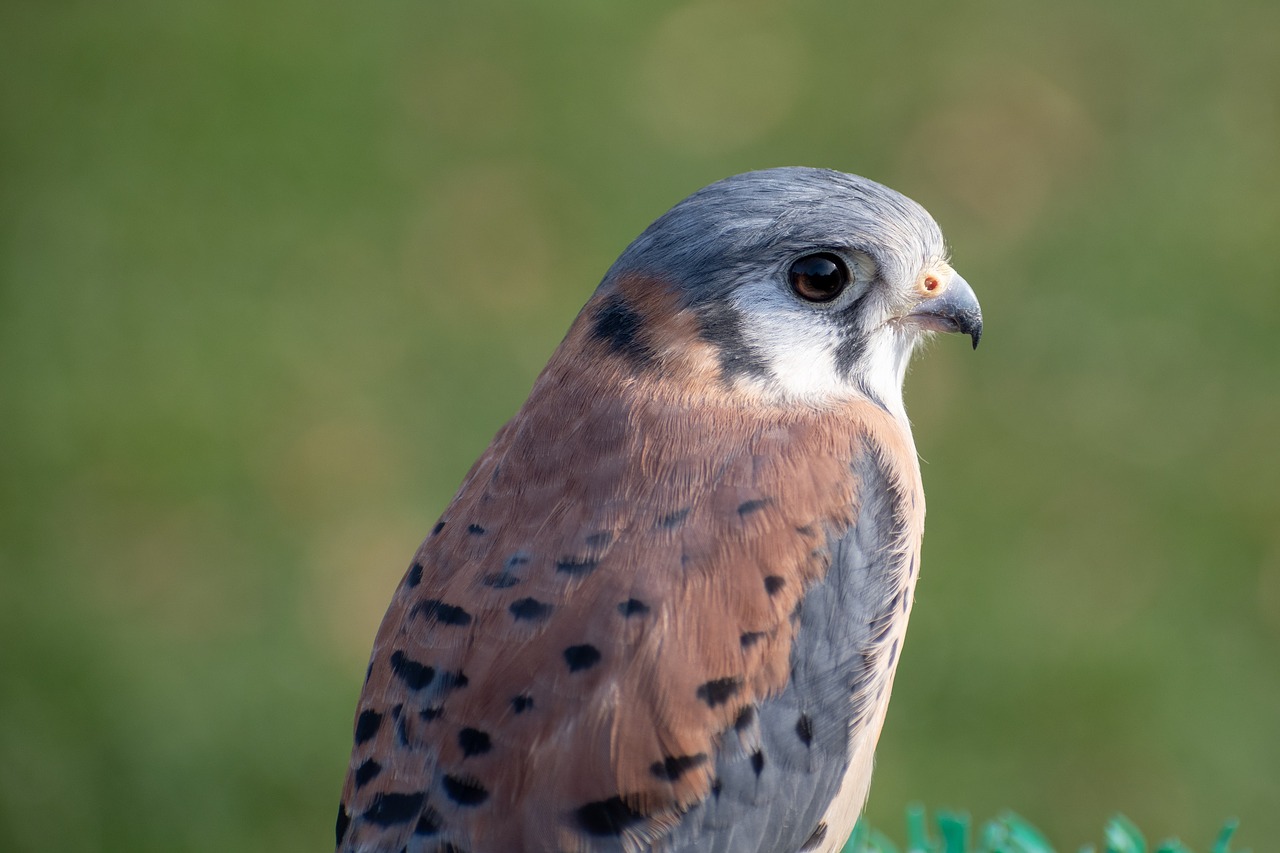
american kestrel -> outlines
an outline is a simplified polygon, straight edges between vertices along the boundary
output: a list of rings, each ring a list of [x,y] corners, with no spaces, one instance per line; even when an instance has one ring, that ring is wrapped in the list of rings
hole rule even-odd
[[[419,853],[662,851],[666,853],[790,853],[839,850],[862,808],[918,576],[924,505],[919,467],[901,392],[910,355],[928,331],[959,331],[978,343],[983,324],[974,291],[948,264],[942,233],[923,207],[861,176],[808,168],[781,168],[733,176],[696,192],[658,219],[623,252],[580,313],[516,416],[500,430],[418,550],[378,631],[355,719],[354,744],[336,823],[339,850]]]

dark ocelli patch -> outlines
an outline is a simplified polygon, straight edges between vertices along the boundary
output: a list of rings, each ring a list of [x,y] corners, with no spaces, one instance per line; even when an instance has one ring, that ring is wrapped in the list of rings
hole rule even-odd
[[[390,662],[394,673],[412,690],[420,690],[428,686],[435,677],[435,669],[411,659],[403,651],[398,650],[391,655]]]
[[[717,777],[712,781],[711,788],[711,792],[714,798],[718,800],[720,796],[722,788],[722,781]]]
[[[378,793],[361,817],[376,825],[385,827],[409,822],[417,816],[425,799],[425,792],[415,792],[411,793]]]
[[[400,719],[403,709],[403,703],[397,703],[391,710],[391,715],[393,719],[398,720]]]
[[[809,525],[796,527],[796,532],[806,537],[811,537],[815,535],[813,528]]]
[[[826,822],[819,822],[809,837],[799,849],[798,853],[805,853],[817,849],[825,839],[828,832],[828,828]]]
[[[444,529],[446,525],[446,521],[440,521],[434,525],[431,531],[431,536],[435,536],[439,534]]]
[[[425,722],[431,722],[441,717],[443,713],[443,706],[430,706],[422,708],[419,712],[419,718]]]
[[[526,694],[522,694],[516,696],[511,699],[511,703],[514,713],[520,714],[534,707],[534,699],[530,696]]]
[[[514,602],[508,607],[509,611],[516,620],[529,621],[536,621],[546,619],[553,611],[553,606],[539,601],[531,597],[527,597]]]
[[[355,785],[357,790],[362,787],[377,776],[382,771],[382,767],[375,759],[370,758],[363,762],[357,769],[355,773]]]
[[[486,732],[473,728],[468,727],[460,730],[458,738],[459,745],[463,752],[464,758],[488,753],[492,746],[490,737]]]
[[[414,829],[414,835],[428,837],[439,833],[443,825],[443,817],[438,811],[428,804],[423,810]]]
[[[557,561],[556,566],[557,571],[572,575],[583,575],[588,574],[596,568],[598,564],[598,560],[592,558],[582,557],[564,557]]]
[[[563,655],[570,672],[576,672],[591,668],[601,660],[601,652],[590,644],[582,644],[569,647],[564,650]]]
[[[747,705],[743,707],[739,712],[735,720],[734,725],[735,730],[741,733],[748,729],[755,720],[756,712],[754,706]]]
[[[336,843],[340,845],[344,839],[351,822],[351,817],[344,804],[340,802],[336,822]]]
[[[623,357],[638,366],[645,366],[653,360],[655,354],[643,336],[643,318],[628,306],[622,297],[615,294],[603,302],[596,314],[592,327],[592,337],[606,345],[610,351]]]
[[[646,816],[642,813],[634,810],[619,796],[586,804],[577,809],[575,814],[579,827],[589,835],[600,837],[620,835],[626,829],[644,820]]]
[[[497,589],[504,589],[509,588],[520,583],[520,579],[506,571],[487,574],[482,578],[481,583],[485,586]]]
[[[663,761],[655,762],[651,765],[651,773],[656,777],[663,780],[674,782],[680,779],[685,773],[706,763],[708,759],[707,753],[699,753],[694,755],[672,756],[666,757]]]
[[[765,764],[765,758],[762,751],[756,750],[750,757],[750,761],[753,771],[757,777],[761,775]]]
[[[712,708],[725,703],[741,689],[741,680],[730,676],[726,678],[716,679],[706,682],[697,688],[696,695]]]
[[[444,775],[442,779],[442,786],[449,798],[459,805],[471,807],[477,806],[485,802],[489,796],[487,789],[477,780],[471,777],[462,777],[450,775]]]
[[[628,617],[635,615],[642,615],[647,614],[650,610],[649,606],[642,601],[634,598],[631,598],[626,601],[619,603],[618,608],[621,615]]]
[[[421,581],[423,573],[423,567],[420,563],[415,561],[411,566],[406,577],[406,583],[409,588],[416,587]]]
[[[770,575],[765,577],[764,581],[764,585],[767,593],[771,596],[775,595],[785,587],[785,578],[777,575]]]
[[[690,513],[691,508],[687,507],[670,513],[662,517],[658,521],[658,526],[667,529],[671,529],[682,525]]]
[[[467,532],[472,535],[483,535],[487,532],[486,528],[478,524],[473,523],[468,525]]]
[[[892,642],[890,648],[887,658],[887,666],[892,667],[896,659],[899,647],[899,639],[895,638]]]
[[[760,640],[767,636],[766,632],[760,631],[753,631],[751,632],[745,632],[740,635],[740,645],[744,650],[753,646]]]
[[[737,511],[740,516],[745,516],[760,510],[771,504],[771,498],[762,498],[745,501],[738,506]]]
[[[451,605],[436,599],[426,599],[412,608],[411,614],[419,615],[428,620],[434,619],[443,625],[463,627],[471,624],[472,616],[460,606]]]
[[[384,715],[374,710],[365,710],[358,716],[355,731],[355,745],[360,745],[375,737],[381,725]]]
[[[796,733],[801,742],[807,747],[811,745],[813,737],[813,723],[811,718],[807,714],[800,714],[796,724]]]

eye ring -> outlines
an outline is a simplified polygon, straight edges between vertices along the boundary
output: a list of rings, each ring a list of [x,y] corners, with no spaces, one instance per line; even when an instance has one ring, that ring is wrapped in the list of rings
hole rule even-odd
[[[828,252],[818,252],[797,258],[789,267],[787,275],[790,287],[796,295],[808,302],[825,303],[836,299],[850,283],[850,274],[847,266],[838,255]]]

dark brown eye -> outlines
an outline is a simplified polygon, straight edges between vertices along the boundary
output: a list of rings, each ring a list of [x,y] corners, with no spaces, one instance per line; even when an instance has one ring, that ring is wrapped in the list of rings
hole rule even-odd
[[[793,262],[788,272],[789,283],[794,292],[805,300],[819,303],[828,302],[838,297],[849,283],[849,272],[843,261],[836,255],[824,252],[804,256]]]

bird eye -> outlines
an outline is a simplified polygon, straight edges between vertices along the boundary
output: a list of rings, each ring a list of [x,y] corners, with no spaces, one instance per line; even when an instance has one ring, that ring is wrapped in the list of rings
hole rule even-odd
[[[831,253],[824,252],[804,256],[793,262],[788,272],[789,285],[796,294],[807,301],[821,303],[828,302],[838,297],[848,284],[850,276],[847,268],[839,257]]]

